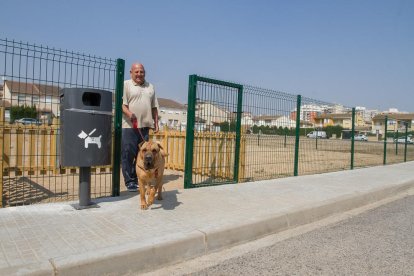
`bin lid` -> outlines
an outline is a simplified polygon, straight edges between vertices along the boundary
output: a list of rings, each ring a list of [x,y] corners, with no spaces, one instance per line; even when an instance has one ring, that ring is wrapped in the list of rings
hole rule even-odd
[[[88,88],[64,88],[60,90],[61,108],[66,109],[80,110],[91,111],[112,112],[112,99],[113,93],[109,91],[105,90],[96,89]]]

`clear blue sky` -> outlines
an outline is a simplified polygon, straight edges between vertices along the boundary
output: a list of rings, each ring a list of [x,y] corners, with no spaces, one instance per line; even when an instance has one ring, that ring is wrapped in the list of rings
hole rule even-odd
[[[122,58],[126,60],[126,77],[132,61],[139,61],[145,64],[148,80],[155,85],[158,96],[177,100],[182,103],[187,103],[188,74],[196,74],[286,92],[333,103],[384,110],[391,108],[414,112],[414,1],[408,0],[234,0],[167,0],[135,1],[57,0],[0,0],[0,37],[111,58]]]

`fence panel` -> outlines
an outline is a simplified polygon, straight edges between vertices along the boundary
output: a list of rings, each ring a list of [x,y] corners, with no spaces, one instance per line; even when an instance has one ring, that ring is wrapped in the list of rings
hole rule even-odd
[[[241,135],[241,126],[243,86],[237,84],[191,75],[189,81],[188,117],[187,117],[185,174],[184,183],[186,188],[229,183],[236,183],[240,177],[239,172],[241,171],[240,167]]]
[[[410,122],[393,118],[392,114],[387,117],[387,132],[385,137],[387,142],[386,163],[389,164],[399,163],[414,160],[413,152],[414,148],[414,142],[412,139],[412,132],[408,132],[408,126]]]
[[[281,92],[244,85],[242,126],[245,145],[244,146],[244,174],[240,181],[252,181],[292,176],[294,172],[295,148],[295,133],[293,130],[296,124],[292,110],[296,108],[297,98],[295,95],[291,95]]]
[[[378,137],[369,136],[369,142],[363,134],[371,134],[371,124],[367,124],[363,114],[353,108],[271,90],[246,85],[242,85],[243,89],[243,98],[241,114],[241,128],[240,153],[233,156],[240,161],[238,182],[263,180],[289,176],[330,172],[377,165],[413,160],[413,144],[409,143],[404,145],[389,140],[386,144]],[[222,169],[231,167],[225,163],[232,163],[232,156],[226,154],[234,151],[239,147],[231,144],[233,117],[218,116],[212,110],[219,108],[229,113],[233,109],[225,105],[220,99],[229,95],[228,91],[215,90],[207,104],[205,104],[205,91],[211,91],[200,85],[190,76],[189,91],[189,126],[194,125],[194,136],[187,136],[187,147],[198,153],[191,159],[186,159],[186,174],[191,174],[186,178],[194,180],[197,176],[198,181],[207,183],[216,178],[228,179],[232,177],[232,171]],[[411,119],[406,121],[406,125],[411,124]],[[380,126],[388,123],[378,122]],[[186,134],[193,135],[191,130]],[[360,139],[355,139],[357,133]],[[211,126],[216,127],[212,132]],[[203,113],[207,105],[208,110]],[[214,80],[219,83],[223,81]]]
[[[29,204],[40,202],[75,200],[78,196],[79,170],[75,168],[59,168],[59,130],[60,102],[59,91],[63,88],[77,87],[102,89],[115,92],[116,61],[109,59],[38,45],[4,39],[0,39],[0,72],[2,91],[0,107],[3,111],[1,116],[0,133],[2,145],[0,160],[1,168],[0,186],[2,190],[2,205],[7,206]],[[111,171],[109,167],[102,168],[93,168],[91,189],[93,198],[111,195],[112,188]],[[24,117],[37,119],[34,125],[19,125],[15,120]]]

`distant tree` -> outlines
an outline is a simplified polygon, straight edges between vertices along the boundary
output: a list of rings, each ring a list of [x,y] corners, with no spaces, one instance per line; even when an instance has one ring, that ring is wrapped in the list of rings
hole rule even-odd
[[[235,132],[236,130],[236,122],[233,120],[229,122],[228,121],[220,123],[219,126],[220,126],[220,130],[223,132]]]
[[[24,105],[26,106],[12,106],[10,110],[10,116],[11,122],[13,122],[21,118],[32,118],[36,119],[38,115],[38,113],[36,107],[37,106],[28,106]]]
[[[343,127],[339,125],[334,125],[336,126],[328,126],[323,128],[323,129],[327,134],[327,135],[329,138],[333,136],[334,133],[336,136],[337,137],[341,137],[342,133]]]

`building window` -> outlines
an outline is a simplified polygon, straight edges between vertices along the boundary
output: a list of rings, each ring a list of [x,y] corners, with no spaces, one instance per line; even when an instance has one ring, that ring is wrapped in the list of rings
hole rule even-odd
[[[5,120],[6,122],[10,122],[10,110],[5,110],[4,117],[5,115]]]
[[[48,103],[52,103],[52,97],[50,96],[46,96],[45,98],[45,102]]]
[[[32,103],[34,104],[38,104],[40,100],[39,97],[40,96],[32,96]]]
[[[19,103],[21,102],[25,102],[26,100],[26,95],[22,94],[18,94],[18,98],[17,99]]]

